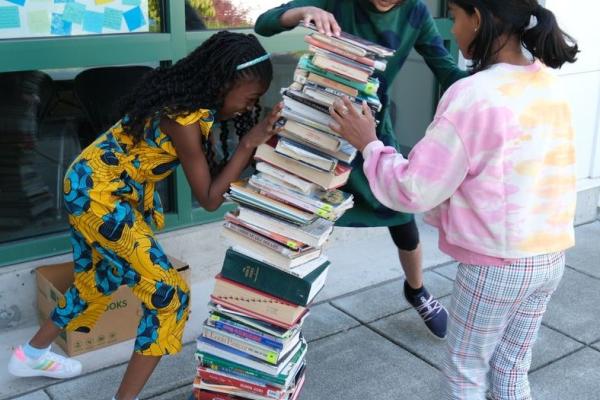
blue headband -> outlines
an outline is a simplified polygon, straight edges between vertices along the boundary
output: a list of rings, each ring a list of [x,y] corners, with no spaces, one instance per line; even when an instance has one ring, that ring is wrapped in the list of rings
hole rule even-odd
[[[266,54],[255,59],[244,63],[237,66],[235,70],[239,71],[257,64],[266,60],[270,59],[270,53],[266,53]]]

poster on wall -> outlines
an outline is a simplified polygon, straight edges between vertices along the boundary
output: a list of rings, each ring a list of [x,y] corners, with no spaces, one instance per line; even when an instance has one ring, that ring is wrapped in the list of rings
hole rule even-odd
[[[80,35],[143,32],[149,32],[148,0],[0,0],[0,39]]]

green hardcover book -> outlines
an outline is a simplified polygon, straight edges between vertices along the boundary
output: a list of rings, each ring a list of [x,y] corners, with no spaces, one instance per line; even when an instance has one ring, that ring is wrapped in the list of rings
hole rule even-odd
[[[303,277],[296,276],[277,268],[242,254],[230,248],[226,253],[221,275],[228,279],[275,296],[294,304],[305,306],[309,304],[324,285],[329,264],[328,260]]]

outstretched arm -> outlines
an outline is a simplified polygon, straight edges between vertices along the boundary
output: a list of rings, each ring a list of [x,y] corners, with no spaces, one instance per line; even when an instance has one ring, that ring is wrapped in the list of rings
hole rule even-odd
[[[256,148],[278,132],[273,126],[280,116],[281,104],[278,104],[273,110],[270,115],[258,124],[242,138],[233,155],[219,174],[213,179],[210,174],[208,163],[199,139],[200,135],[200,127],[196,124],[183,126],[170,119],[162,119],[160,129],[171,137],[187,179],[194,195],[202,207],[209,211],[215,211],[224,201],[223,195],[227,192],[231,183],[238,179],[251,160]]]
[[[328,34],[339,35],[341,30],[333,15],[327,11],[328,0],[295,0],[267,11],[258,18],[255,25],[255,32],[263,36],[272,36],[281,32],[292,29],[298,25],[301,20],[314,23],[321,33]]]
[[[373,194],[384,206],[398,211],[414,213],[430,210],[443,202],[453,195],[465,178],[469,168],[468,156],[462,142],[453,125],[443,117],[438,117],[429,127],[424,138],[415,146],[407,160],[392,147],[386,147],[375,135],[375,123],[367,105],[363,104],[363,112],[359,114],[352,106],[349,100],[345,98],[343,102],[336,102],[330,111],[337,124],[331,127],[363,153],[364,161],[363,168]]]

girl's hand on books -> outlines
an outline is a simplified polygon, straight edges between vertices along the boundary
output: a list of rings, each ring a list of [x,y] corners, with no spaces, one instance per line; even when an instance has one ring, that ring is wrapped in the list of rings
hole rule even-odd
[[[347,140],[357,149],[362,152],[365,147],[370,143],[377,140],[376,131],[376,124],[372,114],[367,103],[363,100],[362,107],[362,112],[359,113],[354,107],[351,101],[346,96],[341,100],[336,100],[329,110],[331,115],[335,122],[330,125],[330,128]]]
[[[308,6],[306,7],[302,7],[294,8],[285,12],[281,17],[281,21],[284,26],[291,27],[298,25],[302,20],[307,27],[312,21],[319,32],[331,36],[341,36],[341,29],[333,14],[317,7]]]
[[[255,126],[245,135],[243,137],[240,144],[245,147],[253,150],[257,147],[265,142],[274,135],[281,131],[282,127],[276,124],[281,117],[281,112],[284,104],[280,102],[272,109],[271,113]]]

